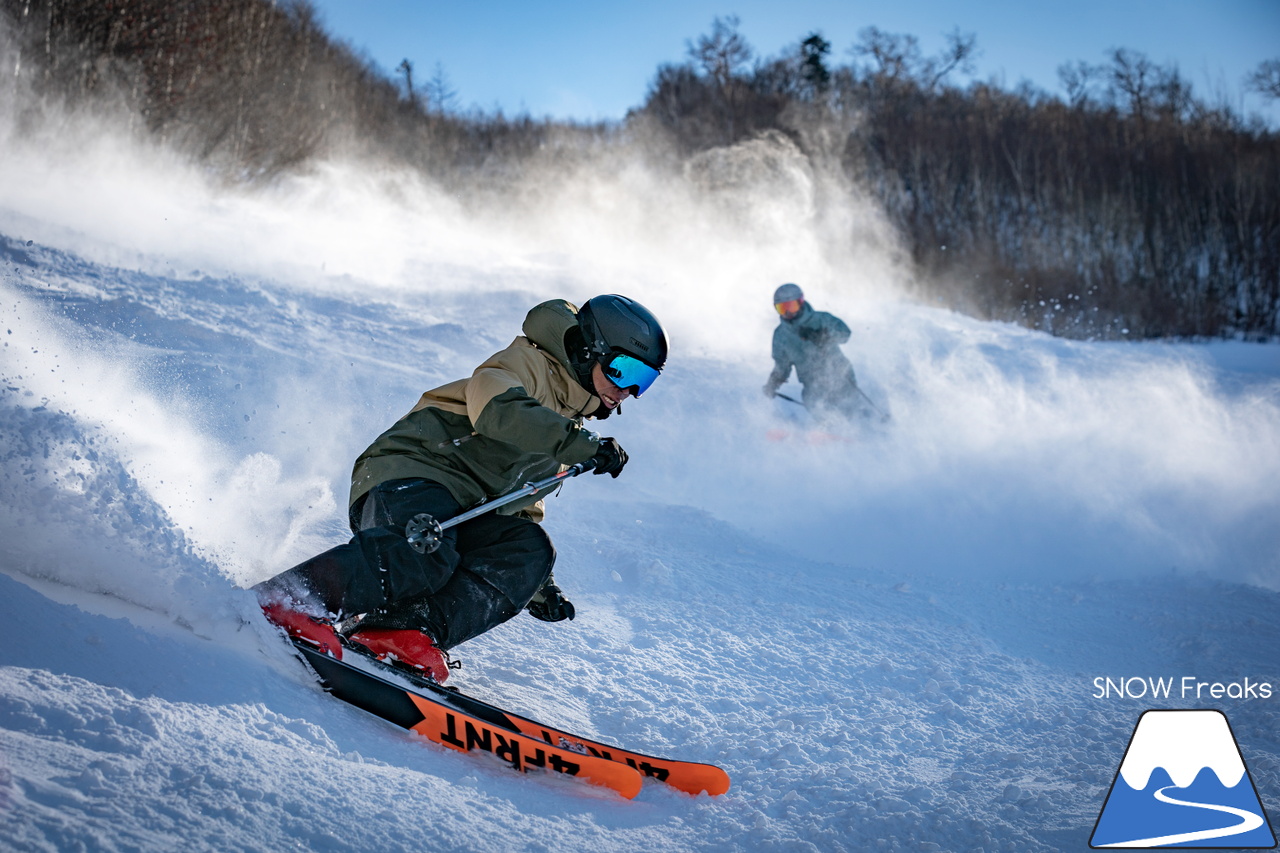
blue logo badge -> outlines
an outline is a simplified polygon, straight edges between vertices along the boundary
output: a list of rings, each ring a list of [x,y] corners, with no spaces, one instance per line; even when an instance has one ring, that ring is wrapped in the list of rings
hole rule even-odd
[[[1090,848],[1274,848],[1276,841],[1226,716],[1217,710],[1149,710],[1139,720],[1090,839]]]

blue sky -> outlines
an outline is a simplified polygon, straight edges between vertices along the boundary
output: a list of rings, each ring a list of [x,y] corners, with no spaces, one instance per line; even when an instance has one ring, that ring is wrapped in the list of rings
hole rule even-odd
[[[1012,87],[1023,79],[1058,93],[1057,67],[1065,62],[1104,63],[1111,48],[1124,47],[1140,51],[1159,64],[1176,63],[1201,97],[1223,95],[1238,111],[1265,113],[1273,127],[1280,124],[1280,108],[1244,91],[1240,80],[1266,58],[1280,58],[1280,0],[1170,0],[1163,2],[1116,0],[954,2],[946,0],[896,0],[892,3],[825,0],[648,0],[643,4],[574,0],[463,2],[439,0],[313,0],[329,33],[352,44],[390,73],[406,57],[414,64],[416,80],[427,80],[439,64],[457,94],[457,106],[574,119],[619,118],[640,104],[659,64],[684,60],[688,41],[708,31],[715,16],[738,15],[742,32],[759,55],[772,56],[817,29],[833,44],[833,59],[843,65],[861,29],[873,25],[885,31],[917,36],[926,55],[942,48],[944,34],[956,28],[976,35],[980,52],[975,76]]]

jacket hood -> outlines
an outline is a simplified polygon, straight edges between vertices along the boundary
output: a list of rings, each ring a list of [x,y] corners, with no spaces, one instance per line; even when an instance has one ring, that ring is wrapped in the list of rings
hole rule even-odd
[[[594,402],[587,416],[598,419],[608,418],[614,411],[620,412],[621,407],[611,410],[604,406],[596,395],[591,378],[591,367],[593,363],[582,336],[578,318],[578,307],[565,300],[557,299],[540,303],[529,311],[522,327],[523,335],[538,347],[550,354],[565,367]]]
[[[555,299],[538,304],[529,311],[522,326],[522,333],[532,342],[552,355],[567,368],[573,370],[573,363],[568,353],[565,338],[569,331],[578,329],[577,307],[563,299]]]

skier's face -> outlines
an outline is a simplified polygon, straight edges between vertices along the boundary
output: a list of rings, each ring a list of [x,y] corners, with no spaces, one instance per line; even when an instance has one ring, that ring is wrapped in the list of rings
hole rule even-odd
[[[621,388],[611,382],[605,375],[600,365],[597,363],[592,366],[592,377],[596,394],[607,408],[611,410],[615,408],[624,400],[631,396],[630,388]]]

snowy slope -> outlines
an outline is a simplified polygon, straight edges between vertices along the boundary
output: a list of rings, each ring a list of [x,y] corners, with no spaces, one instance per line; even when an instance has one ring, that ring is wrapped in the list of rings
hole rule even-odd
[[[1280,812],[1280,346],[1078,344],[912,304],[897,296],[900,273],[870,211],[849,210],[847,222],[871,236],[851,260],[786,218],[743,213],[631,171],[545,188],[546,206],[526,216],[466,211],[409,178],[337,165],[252,197],[214,188],[164,157],[102,132],[91,145],[63,135],[34,144],[7,133],[0,165],[0,618],[0,849],[107,850],[1083,850],[1138,715],[1148,707],[1217,707],[1227,713],[1265,806]],[[734,781],[724,798],[692,798],[650,784],[634,803],[441,750],[325,696],[259,618],[245,586],[344,539],[345,479],[354,456],[428,387],[460,376],[516,334],[526,309],[545,298],[628,292],[670,322],[674,357],[661,382],[607,425],[633,456],[624,477],[575,479],[549,502],[548,527],[561,553],[556,574],[579,608],[576,621],[549,626],[522,616],[460,649],[467,692],[637,750],[722,764]],[[792,277],[856,328],[846,352],[894,423],[837,442],[771,441],[770,429],[804,430],[787,404],[763,400],[772,287]],[[1270,699],[1097,698],[1095,677],[1270,682]]]

